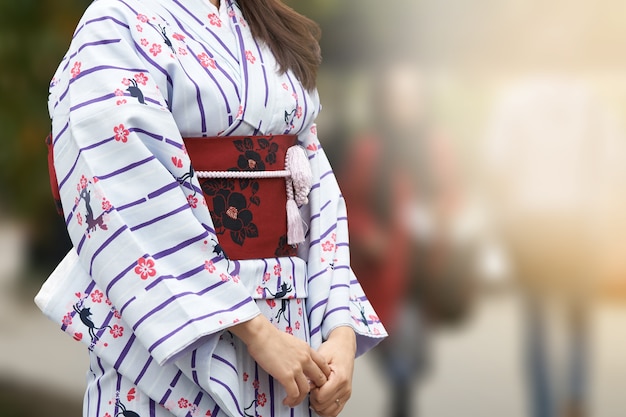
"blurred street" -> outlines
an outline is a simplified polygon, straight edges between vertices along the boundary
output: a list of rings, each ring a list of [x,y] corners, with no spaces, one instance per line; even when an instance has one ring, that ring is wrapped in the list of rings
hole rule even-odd
[[[468,320],[459,328],[439,331],[433,341],[433,354],[430,373],[422,387],[416,389],[413,399],[421,417],[456,417],[460,415],[475,417],[521,417],[526,415],[521,354],[519,300],[515,289],[505,288],[484,292]],[[21,285],[13,278],[20,260],[20,233],[15,227],[1,227],[0,244],[5,255],[0,273],[0,381],[2,389],[0,417],[40,416],[44,409],[47,417],[79,415],[87,363],[86,355],[82,345],[73,341],[39,312],[32,301],[36,288]],[[626,347],[626,336],[622,323],[626,323],[626,304],[610,302],[597,305],[593,315],[591,417],[622,417],[626,406],[622,387],[626,385],[626,362],[622,357]],[[346,417],[367,416],[385,416],[385,388],[371,354],[357,360],[352,399],[342,415]]]

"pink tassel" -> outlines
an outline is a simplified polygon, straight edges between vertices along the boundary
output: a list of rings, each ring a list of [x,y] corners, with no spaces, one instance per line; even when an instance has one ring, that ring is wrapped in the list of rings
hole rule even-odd
[[[296,245],[305,241],[305,223],[300,215],[299,206],[303,205],[308,203],[308,195],[311,189],[313,178],[311,167],[305,149],[297,145],[289,148],[286,155],[286,169],[290,172],[290,176],[286,179],[287,195],[287,236],[288,244],[292,245]]]
[[[300,243],[304,241],[305,239],[304,222],[301,217],[297,204],[294,199],[288,199],[286,204],[287,214],[287,240],[289,245],[295,245]]]
[[[290,171],[295,193],[294,197],[298,206],[308,203],[308,195],[311,189],[313,178],[311,167],[305,149],[301,146],[296,145],[291,147],[287,150],[286,161],[287,169]]]

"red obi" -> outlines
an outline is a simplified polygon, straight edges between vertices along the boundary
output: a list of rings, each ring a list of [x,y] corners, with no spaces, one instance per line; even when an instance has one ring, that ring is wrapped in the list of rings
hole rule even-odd
[[[219,243],[226,256],[231,259],[246,259],[291,256],[296,254],[296,246],[288,244],[287,233],[287,202],[285,161],[288,148],[296,144],[297,137],[293,135],[277,135],[275,136],[243,136],[184,138],[184,143],[197,175],[212,218]]]

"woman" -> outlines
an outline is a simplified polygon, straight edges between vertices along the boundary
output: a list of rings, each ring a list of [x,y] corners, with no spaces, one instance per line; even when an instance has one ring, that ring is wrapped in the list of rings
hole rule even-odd
[[[345,205],[331,169],[316,137],[315,119],[320,108],[314,82],[319,56],[315,25],[275,0],[187,0],[97,0],[87,9],[51,85],[49,105],[52,120],[53,160],[64,216],[74,248],[46,282],[35,302],[73,338],[87,344],[91,360],[83,414],[96,417],[138,416],[336,416],[350,397],[353,359],[373,346],[386,334],[350,269]],[[265,186],[256,178],[203,180],[195,172],[206,157],[218,164],[235,156],[225,171],[261,171],[283,158],[296,158],[275,142],[293,137],[306,152],[302,169],[310,168],[311,188],[291,189],[300,177],[293,170],[287,180],[287,196],[254,194]],[[275,256],[249,257],[238,248],[256,241],[266,223],[253,211],[280,197],[287,199],[287,209],[271,210],[269,218],[288,219],[288,244],[276,247]],[[224,137],[234,151],[227,156],[205,145],[223,142]],[[271,227],[282,228],[283,219]]]

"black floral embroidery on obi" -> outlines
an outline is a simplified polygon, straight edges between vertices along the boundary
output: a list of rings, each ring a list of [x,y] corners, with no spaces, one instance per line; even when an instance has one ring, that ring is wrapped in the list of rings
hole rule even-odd
[[[254,238],[259,236],[258,228],[254,221],[254,217],[251,206],[261,206],[261,200],[258,194],[260,187],[259,180],[245,178],[243,179],[212,179],[204,181],[201,185],[204,193],[212,198],[213,208],[212,216],[217,235],[222,235],[228,231],[232,240],[238,245],[243,246],[247,238]],[[271,138],[260,138],[253,141],[250,137],[239,140],[233,141],[233,145],[239,153],[236,167],[232,167],[227,171],[266,171],[266,165],[273,165],[277,160],[276,154],[280,147],[271,141]],[[249,198],[236,190],[237,183],[240,191],[248,190]]]

